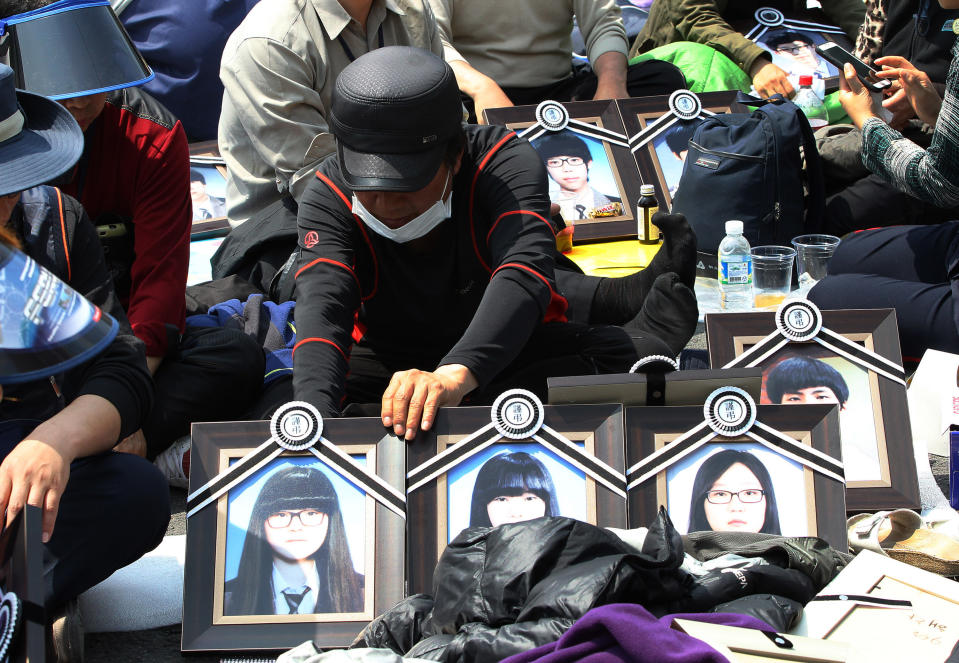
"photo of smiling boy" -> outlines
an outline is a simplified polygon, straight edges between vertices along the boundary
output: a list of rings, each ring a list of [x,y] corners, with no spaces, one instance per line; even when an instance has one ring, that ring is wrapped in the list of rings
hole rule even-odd
[[[602,145],[592,139],[585,139],[567,131],[534,140],[532,144],[544,161],[550,180],[550,197],[552,202],[559,204],[562,217],[570,226],[585,220],[591,220],[590,212],[616,202],[621,204],[621,198],[607,192],[614,187],[605,185],[612,182],[609,163]],[[599,147],[595,152],[603,154],[601,160],[596,158],[586,140],[594,142]],[[601,178],[605,183],[602,187],[597,184]]]

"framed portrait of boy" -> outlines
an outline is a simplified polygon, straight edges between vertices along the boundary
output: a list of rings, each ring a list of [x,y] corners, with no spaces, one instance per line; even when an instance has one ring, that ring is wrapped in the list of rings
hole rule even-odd
[[[5,591],[0,591],[0,660],[14,663],[29,662],[43,663],[46,659],[46,623],[44,617],[44,595],[42,527],[42,509],[31,505],[25,505],[13,522],[0,533],[0,586]]]
[[[671,208],[673,197],[678,189],[688,150],[688,141],[704,118],[717,113],[746,112],[746,108],[734,101],[738,91],[695,93],[688,90],[679,90],[668,96],[657,96],[617,100],[629,141],[629,149],[634,159],[643,183],[654,185],[658,201],[663,208]]]
[[[794,88],[799,89],[799,75],[811,75],[813,79],[813,88],[821,98],[825,93],[837,90],[839,85],[839,71],[837,67],[820,56],[815,47],[832,41],[851,53],[853,45],[840,27],[806,20],[796,17],[788,17],[776,8],[764,7],[756,10],[754,26],[744,35],[767,52],[773,63],[787,73]]]
[[[319,647],[346,647],[370,620],[404,597],[405,497],[403,490],[405,444],[385,429],[378,418],[321,420],[312,407],[296,401],[280,408],[271,421],[194,424],[188,504],[182,651],[276,651],[313,639]]]
[[[640,183],[635,164],[629,155],[625,132],[615,100],[566,102],[545,101],[536,106],[521,106],[485,110],[486,123],[506,126],[530,142],[542,159],[546,170],[551,202],[560,205],[560,213],[567,226],[573,228],[575,242],[636,236],[635,203],[639,196]]]
[[[918,484],[895,313],[892,309],[822,311],[806,300],[786,300],[776,312],[717,314],[707,314],[705,320],[710,361],[715,368],[758,367],[764,371],[761,403],[789,405],[826,403],[838,405],[843,461],[846,468],[847,508],[852,511],[905,507],[916,508],[919,504]]]
[[[502,394],[492,408],[488,407],[442,408],[430,432],[420,435],[408,449],[409,547],[408,577],[410,593],[430,592],[434,567],[446,546],[469,527],[491,527],[547,516],[565,516],[601,526],[625,527],[626,514],[622,416],[621,405],[543,406],[537,397],[527,391],[515,390]]]
[[[702,406],[658,407],[626,407],[627,479],[630,527],[644,526],[661,505],[665,506],[677,530],[683,534],[701,531],[755,532],[788,536],[818,536],[841,550],[846,544],[844,487],[836,406],[820,406],[790,409],[786,406],[759,406],[743,391],[731,386],[716,390]]]
[[[220,155],[216,141],[204,141],[190,144],[190,188],[193,224],[191,230],[191,241],[221,237],[226,235],[230,229],[226,209],[226,163]]]

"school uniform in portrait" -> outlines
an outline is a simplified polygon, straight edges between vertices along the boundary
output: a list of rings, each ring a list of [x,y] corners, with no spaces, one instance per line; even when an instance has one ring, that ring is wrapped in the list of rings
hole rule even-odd
[[[265,481],[252,508],[235,576],[224,583],[223,615],[281,615],[362,612],[364,603],[364,576],[355,570],[337,492],[325,472],[305,464],[295,464],[276,471]]]

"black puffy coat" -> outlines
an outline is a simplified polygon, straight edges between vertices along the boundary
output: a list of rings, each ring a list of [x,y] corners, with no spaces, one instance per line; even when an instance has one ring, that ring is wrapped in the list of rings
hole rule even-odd
[[[754,601],[755,608],[737,610],[768,621],[789,622],[816,590],[809,578],[799,571],[764,566],[735,573],[714,573],[697,579],[679,568],[683,560],[682,542],[664,509],[660,511],[639,553],[609,531],[569,518],[544,518],[492,528],[476,527],[465,530],[446,548],[434,572],[433,598],[422,594],[408,598],[372,622],[358,638],[354,646],[389,648],[402,655],[446,662],[493,661],[557,640],[573,623],[592,608],[613,603],[638,603],[657,616],[678,612],[704,612],[734,599],[770,591],[785,599]],[[727,603],[722,611],[736,610]]]

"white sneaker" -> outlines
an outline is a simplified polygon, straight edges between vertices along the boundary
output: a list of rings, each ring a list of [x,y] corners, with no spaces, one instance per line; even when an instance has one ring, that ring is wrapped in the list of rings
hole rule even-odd
[[[189,434],[174,441],[171,446],[156,457],[154,463],[167,479],[170,485],[177,488],[188,489],[189,458],[191,446],[191,438]]]

